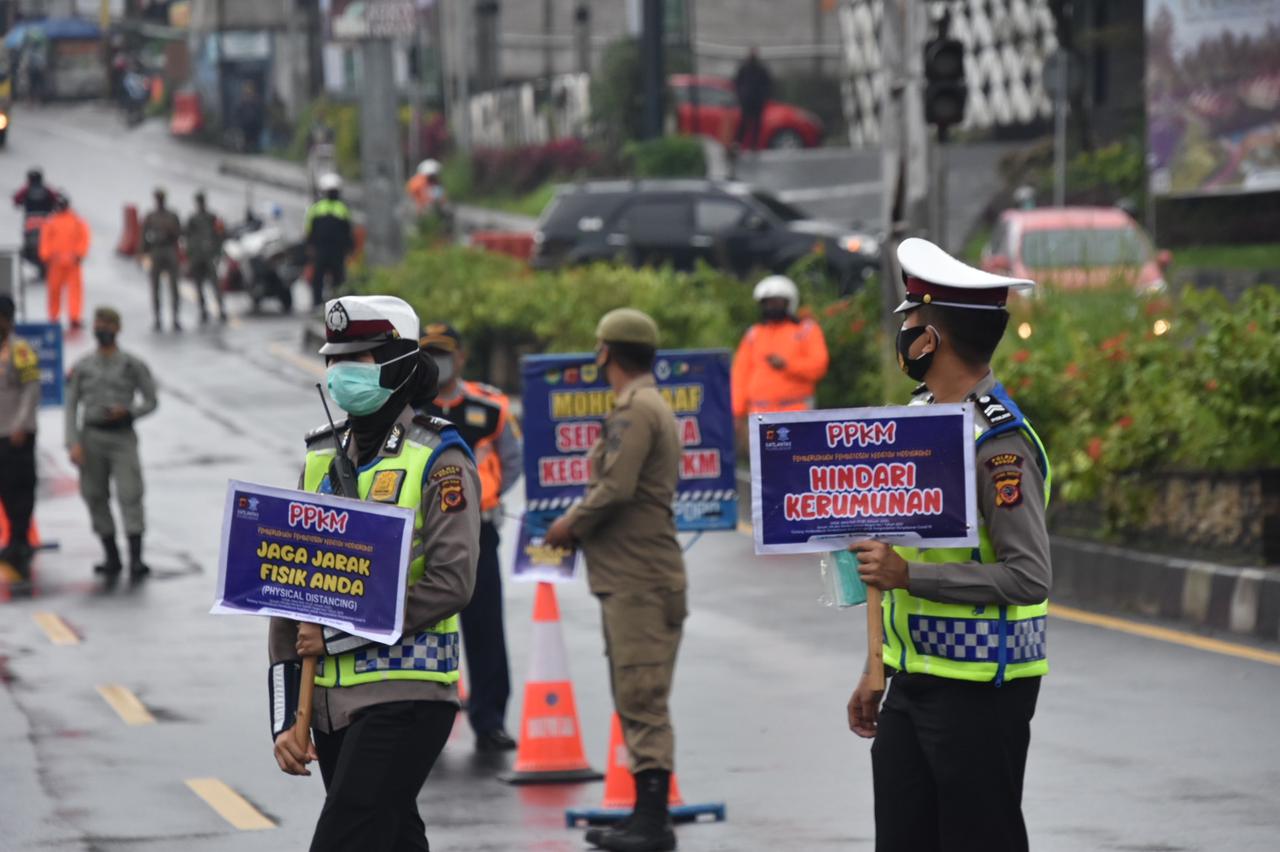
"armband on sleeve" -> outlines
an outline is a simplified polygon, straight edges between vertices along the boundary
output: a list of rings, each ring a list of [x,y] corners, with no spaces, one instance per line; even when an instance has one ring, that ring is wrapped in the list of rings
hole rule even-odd
[[[301,663],[297,661],[287,661],[273,664],[269,670],[269,689],[272,741],[281,733],[292,727],[295,721],[301,677]]]

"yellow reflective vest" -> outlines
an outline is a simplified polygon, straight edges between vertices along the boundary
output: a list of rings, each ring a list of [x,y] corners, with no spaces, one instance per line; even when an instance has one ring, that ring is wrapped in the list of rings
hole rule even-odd
[[[975,682],[995,682],[1043,675],[1048,672],[1046,629],[1048,600],[1029,606],[995,605],[978,606],[936,602],[911,595],[908,590],[898,588],[885,593],[882,599],[884,626],[883,662],[896,670]],[[979,407],[978,446],[997,436],[1016,431],[1022,434],[1034,450],[1045,481],[1045,501],[1048,505],[1052,473],[1043,443],[1001,385],[997,384],[990,395],[1013,416],[992,427],[983,417]],[[979,524],[979,548],[894,548],[908,562],[942,563],[976,561],[986,564],[998,562],[985,522]]]
[[[404,636],[395,644],[370,643],[349,652],[321,658],[314,684],[325,687],[346,687],[386,680],[423,680],[451,684],[459,681],[460,639],[460,618],[455,614],[415,634]],[[414,541],[410,553],[408,585],[412,586],[423,576],[426,565],[425,548],[421,538],[425,517],[422,501],[422,484],[431,464],[433,455],[451,446],[457,446],[470,453],[453,429],[442,432],[442,442],[434,448],[406,437],[401,452],[393,456],[380,456],[373,462],[358,469],[357,480],[360,498],[367,500],[378,472],[385,470],[405,471],[396,504],[414,510]],[[303,485],[304,490],[317,493],[332,493],[328,475],[335,448],[310,450],[306,457]]]

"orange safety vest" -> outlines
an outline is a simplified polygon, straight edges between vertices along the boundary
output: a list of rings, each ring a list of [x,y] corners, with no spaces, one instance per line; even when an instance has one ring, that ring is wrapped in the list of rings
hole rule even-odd
[[[497,448],[497,440],[505,428],[513,428],[508,397],[496,388],[483,383],[459,380],[459,396],[447,402],[437,399],[434,404],[437,414],[453,423],[474,454],[481,485],[481,510],[487,512],[498,508],[503,484],[501,461]]]
[[[757,323],[746,332],[735,355],[732,367],[732,404],[735,417],[743,417],[751,413],[808,409],[813,407],[817,384],[827,373],[829,356],[822,329],[810,318],[769,323]],[[776,369],[767,361],[770,355],[778,355],[786,362],[783,370]]]
[[[41,231],[39,255],[44,262],[54,265],[73,265],[79,263],[88,253],[90,241],[90,232],[86,223],[70,209],[53,214],[43,225]]]

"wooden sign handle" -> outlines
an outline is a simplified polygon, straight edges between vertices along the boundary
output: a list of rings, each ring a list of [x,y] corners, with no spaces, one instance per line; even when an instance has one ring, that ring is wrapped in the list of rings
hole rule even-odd
[[[868,640],[867,661],[867,673],[870,689],[882,692],[885,688],[885,677],[882,652],[883,636],[882,590],[867,585],[867,636]]]
[[[303,658],[302,670],[297,709],[293,731],[295,741],[299,747],[305,751],[310,743],[310,734],[315,676],[316,675],[317,659],[314,655]]]

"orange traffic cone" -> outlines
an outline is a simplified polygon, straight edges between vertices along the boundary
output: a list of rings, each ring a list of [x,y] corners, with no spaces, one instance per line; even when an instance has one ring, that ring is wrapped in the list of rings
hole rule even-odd
[[[139,215],[137,207],[133,205],[126,205],[124,209],[124,225],[120,241],[116,249],[117,253],[123,256],[132,257],[137,255],[141,247],[141,229]]]
[[[2,502],[0,502],[0,548],[8,545],[11,532],[8,517]],[[34,517],[31,518],[28,534],[28,544],[34,549],[41,549],[42,543]]]
[[[568,827],[586,824],[596,825],[613,823],[629,816],[635,808],[636,794],[634,777],[630,771],[629,753],[623,739],[620,721],[616,712],[612,716],[608,763],[606,772],[604,796],[601,806],[596,809],[571,809],[566,811],[566,823]],[[671,774],[668,805],[673,821],[688,822],[697,820],[700,816],[709,815],[717,822],[726,819],[726,806],[722,803],[687,805],[683,802],[676,775]]]
[[[590,767],[585,757],[573,688],[569,674],[557,603],[553,584],[538,583],[533,614],[532,664],[525,686],[523,716],[515,764],[512,770],[499,776],[509,783],[555,783],[599,780],[603,776]]]

